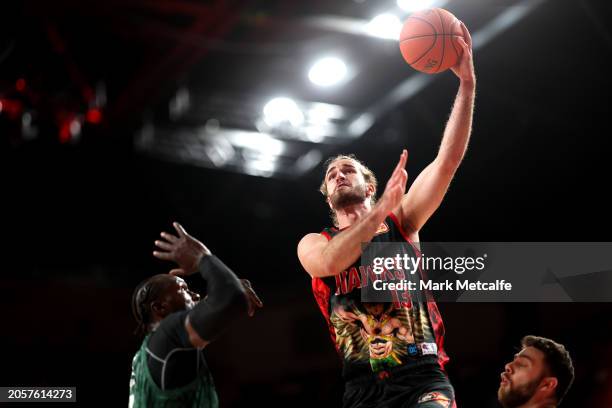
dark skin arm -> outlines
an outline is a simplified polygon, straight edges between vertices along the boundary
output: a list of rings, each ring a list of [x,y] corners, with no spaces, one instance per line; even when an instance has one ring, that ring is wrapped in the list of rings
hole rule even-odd
[[[154,242],[158,249],[152,254],[159,259],[175,262],[179,268],[172,269],[169,273],[176,276],[189,276],[199,271],[200,264],[204,258],[212,255],[211,251],[201,242],[187,233],[181,225],[175,222],[173,225],[178,235],[174,235],[164,232],[161,233],[161,237],[165,240],[158,240]],[[241,278],[240,282],[244,291],[248,307],[248,312],[249,316],[253,316],[256,309],[263,306],[261,301],[253,289],[249,281]],[[193,327],[188,317],[185,322],[185,326],[191,342],[195,347],[205,347],[210,341],[206,339],[202,339]]]

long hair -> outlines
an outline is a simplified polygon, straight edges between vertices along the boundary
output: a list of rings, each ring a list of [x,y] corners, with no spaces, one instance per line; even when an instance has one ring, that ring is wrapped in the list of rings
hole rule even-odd
[[[149,331],[152,316],[151,303],[159,298],[165,286],[162,280],[156,279],[158,275],[157,275],[144,280],[137,285],[133,293],[131,302],[132,312],[137,324],[134,334],[141,336],[146,335]]]
[[[326,160],[323,167],[323,178],[319,190],[327,200],[329,196],[327,189],[325,176],[328,168],[335,161],[342,159],[348,159],[354,161],[361,172],[366,183],[374,186],[374,192],[370,199],[371,205],[375,204],[376,200],[377,180],[375,174],[353,154],[339,154]],[[335,212],[332,208],[330,211],[330,216],[335,226],[338,226],[337,217]]]

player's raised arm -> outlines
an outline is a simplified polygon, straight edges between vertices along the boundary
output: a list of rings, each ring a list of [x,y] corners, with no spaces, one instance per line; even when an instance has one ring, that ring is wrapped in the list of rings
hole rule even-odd
[[[202,348],[217,337],[231,323],[248,311],[251,316],[255,308],[263,306],[248,281],[239,279],[197,239],[189,235],[178,223],[174,223],[177,235],[161,232],[161,239],[156,240],[154,256],[160,259],[175,262],[178,267],[167,274],[154,275],[137,286],[132,297],[132,310],[138,325],[137,330],[145,336],[132,362],[129,407],[181,406],[194,401],[198,407],[216,407],[218,398],[207,365],[199,363],[204,360]],[[182,276],[191,275],[198,272],[207,283],[207,296],[202,301],[199,294],[191,290]]]
[[[207,296],[191,309],[185,321],[185,325],[191,344],[197,347],[203,347],[218,336],[237,317],[248,310],[249,315],[253,314],[255,306],[261,307],[261,302],[250,286],[250,282],[245,280],[241,281],[236,276],[222,261],[216,257],[199,241],[187,233],[180,224],[174,223],[178,236],[166,233],[161,233],[165,241],[157,240],[156,245],[159,250],[155,251],[154,255],[161,259],[173,261],[178,265],[178,269],[173,269],[170,273],[177,276],[185,276],[199,272],[207,284]]]
[[[403,199],[398,215],[404,227],[408,231],[418,232],[440,205],[447,191],[453,177],[465,154],[471,133],[476,83],[472,56],[471,39],[466,27],[462,24],[465,42],[460,36],[457,41],[462,47],[462,55],[457,64],[451,68],[460,81],[459,89],[449,118],[437,156],[418,176]]]

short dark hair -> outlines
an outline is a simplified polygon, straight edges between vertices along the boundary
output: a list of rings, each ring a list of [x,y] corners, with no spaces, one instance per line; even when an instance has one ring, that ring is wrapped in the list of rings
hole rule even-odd
[[[547,338],[529,335],[520,340],[523,347],[533,347],[541,351],[545,356],[545,363],[550,371],[552,376],[556,377],[558,381],[558,385],[556,389],[556,394],[557,402],[560,403],[566,395],[574,380],[574,369],[571,357],[565,346]]]

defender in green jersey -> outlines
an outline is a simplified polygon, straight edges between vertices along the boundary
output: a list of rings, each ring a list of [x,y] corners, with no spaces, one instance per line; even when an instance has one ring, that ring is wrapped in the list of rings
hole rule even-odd
[[[156,275],[144,281],[135,289],[132,300],[132,309],[139,326],[138,330],[145,336],[140,349],[133,358],[129,403],[130,407],[163,408],[186,407],[218,407],[218,400],[213,381],[203,355],[203,348],[220,334],[229,323],[247,312],[251,317],[262,304],[247,280],[240,280],[198,240],[188,234],[178,223],[174,223],[178,236],[162,232],[162,239],[155,242],[158,249],[153,255],[160,259],[173,261],[179,266],[168,274]],[[201,301],[198,294],[190,290],[181,276],[193,275],[198,271],[207,284],[207,297]]]

